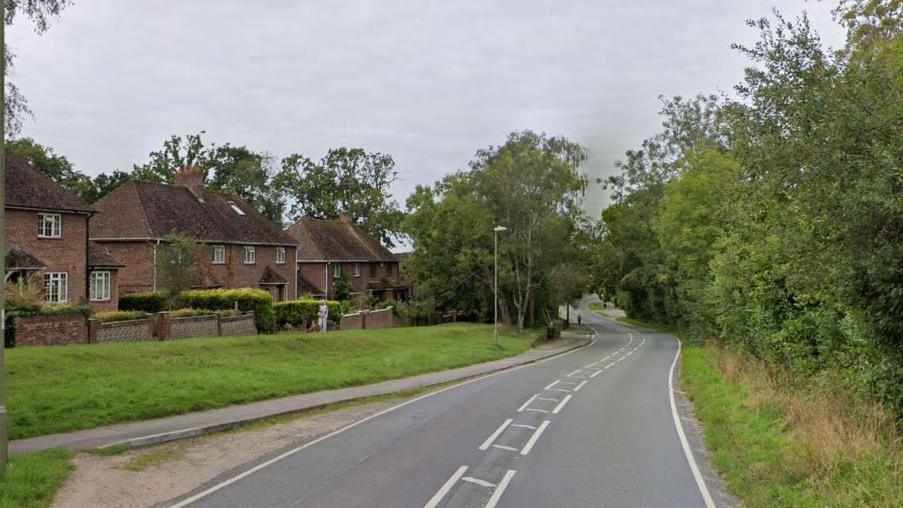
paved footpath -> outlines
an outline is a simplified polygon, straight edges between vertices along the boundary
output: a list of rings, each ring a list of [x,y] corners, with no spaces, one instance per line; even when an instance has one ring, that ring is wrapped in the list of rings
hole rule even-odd
[[[595,332],[591,344],[558,356],[447,387],[398,404],[312,441],[301,441],[272,456],[239,465],[190,493],[165,503],[172,508],[191,507],[441,507],[674,507],[723,506],[732,504],[720,489],[720,482],[708,466],[685,402],[674,386],[680,346],[675,336],[625,327],[592,314],[583,303],[584,323]]]
[[[459,380],[524,365],[580,347],[590,342],[586,329],[565,334],[563,338],[540,346],[517,356],[470,366],[367,385],[311,393],[150,420],[119,424],[78,431],[10,441],[10,454],[17,454],[58,447],[80,450],[123,444],[134,446],[153,444],[206,434],[232,428],[266,418],[299,412],[341,402],[420,388]]]

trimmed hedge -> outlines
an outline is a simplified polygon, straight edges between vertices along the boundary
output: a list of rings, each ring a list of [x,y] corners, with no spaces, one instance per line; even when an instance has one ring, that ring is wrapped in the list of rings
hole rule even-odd
[[[119,300],[119,309],[125,311],[142,311],[150,313],[156,313],[164,310],[169,299],[169,293],[165,291],[159,291],[157,292],[143,292],[120,295]]]
[[[143,319],[149,315],[143,311],[136,311],[120,311],[100,312],[96,313],[93,317],[102,323],[109,322]]]
[[[219,311],[208,309],[186,308],[181,308],[170,311],[170,318],[177,318],[192,317],[218,314]]]
[[[237,305],[241,311],[253,311],[255,315],[255,322],[259,331],[263,333],[269,333],[275,330],[275,321],[271,294],[263,290],[248,288],[241,289],[225,289],[193,290],[185,291],[180,294],[180,303],[185,306],[204,309],[221,310],[233,309]]]
[[[317,320],[319,308],[321,301],[314,299],[299,299],[299,300],[279,302],[273,305],[275,317],[276,325],[281,327],[287,324],[297,327],[299,326],[306,327],[312,322]],[[335,301],[327,301],[327,305],[329,309],[328,320],[332,322],[338,322],[342,315],[342,306],[341,302]]]

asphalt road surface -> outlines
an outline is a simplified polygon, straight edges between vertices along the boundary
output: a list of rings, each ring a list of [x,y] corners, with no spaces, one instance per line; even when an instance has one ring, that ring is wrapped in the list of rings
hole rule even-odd
[[[595,340],[591,345],[542,362],[500,373],[426,395],[377,414],[346,429],[292,449],[263,462],[242,466],[174,502],[173,506],[212,507],[562,507],[685,507],[712,506],[704,477],[699,472],[700,454],[686,443],[669,387],[679,344],[672,335],[636,331],[594,316],[585,307],[581,313]]]

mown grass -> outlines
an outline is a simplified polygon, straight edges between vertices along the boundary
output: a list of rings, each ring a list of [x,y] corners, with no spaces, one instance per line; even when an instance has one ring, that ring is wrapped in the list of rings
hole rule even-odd
[[[49,506],[53,500],[59,487],[63,484],[72,468],[70,460],[73,454],[69,451],[61,449],[53,449],[40,452],[11,456],[6,473],[0,475],[0,508],[19,508],[23,507],[34,508]]]
[[[805,390],[751,357],[712,344],[704,346],[685,345],[682,360],[683,384],[705,428],[704,438],[715,466],[725,477],[729,490],[748,506],[903,506],[903,448],[892,416],[877,406],[840,390],[828,389],[840,383],[811,383]]]
[[[529,349],[537,334],[532,331],[519,335],[512,331],[501,334],[502,349],[494,347],[491,325],[458,323],[440,326],[347,331],[324,334],[290,334],[194,339],[179,341],[13,349],[7,351],[7,388],[11,435],[14,439],[189,412],[277,397],[371,383],[479,363],[517,354]]]

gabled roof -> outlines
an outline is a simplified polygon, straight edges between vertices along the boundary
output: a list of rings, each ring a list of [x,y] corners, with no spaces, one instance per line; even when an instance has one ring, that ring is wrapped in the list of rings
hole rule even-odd
[[[298,286],[297,291],[299,295],[309,294],[314,295],[321,295],[324,293],[323,290],[318,287],[314,284],[310,282],[306,277],[300,276],[298,282]]]
[[[258,281],[258,284],[265,285],[281,285],[288,284],[288,281],[269,266],[267,266]]]
[[[395,262],[395,256],[362,228],[350,222],[314,219],[307,218],[299,221],[290,227],[286,232],[298,243],[298,261],[349,261],[372,262]]]
[[[11,246],[5,255],[5,268],[8,270],[38,270],[46,268],[46,264],[30,253],[16,246]]]
[[[277,225],[236,196],[199,188],[132,181],[121,186],[95,203],[94,207],[101,213],[93,218],[90,225],[92,239],[160,239],[173,232],[182,232],[200,241],[212,243],[237,243],[283,245],[294,245],[294,241],[279,229]]]
[[[106,247],[100,245],[95,242],[89,242],[88,259],[87,266],[94,268],[113,268],[124,267],[125,265],[113,257],[110,252]]]
[[[15,208],[24,208],[55,211],[85,213],[92,213],[96,211],[73,193],[67,190],[42,173],[32,167],[22,158],[7,150],[5,156],[5,179],[6,207]]]

